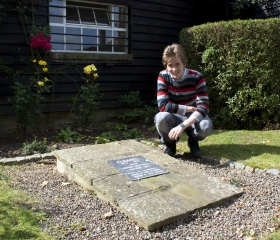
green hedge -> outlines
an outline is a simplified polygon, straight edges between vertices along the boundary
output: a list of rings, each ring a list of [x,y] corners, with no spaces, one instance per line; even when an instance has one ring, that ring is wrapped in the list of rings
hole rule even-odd
[[[206,78],[210,99],[211,106],[210,115],[217,129],[262,129],[269,126],[278,126],[280,118],[280,32],[280,19],[267,19],[265,20],[238,20],[223,22],[209,23],[184,29],[180,33],[180,44],[185,48],[188,59],[187,67],[197,70],[202,72]]]

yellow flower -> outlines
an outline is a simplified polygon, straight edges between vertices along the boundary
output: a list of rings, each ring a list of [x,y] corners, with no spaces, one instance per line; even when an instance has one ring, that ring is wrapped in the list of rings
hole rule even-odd
[[[38,61],[35,59],[31,62],[36,63]]]
[[[46,76],[44,79],[45,82],[50,81]]]
[[[44,82],[40,81],[39,80],[37,84],[42,87],[44,86]]]
[[[97,75],[99,74],[95,73],[92,75],[96,78],[99,76]]]
[[[43,70],[45,72],[49,71],[48,70],[48,68],[44,67]]]
[[[84,73],[87,74],[91,74],[93,70],[94,71],[97,71],[97,69],[94,64],[93,64],[86,66],[84,69]]]
[[[48,62],[41,60],[38,62],[40,64],[38,65],[45,66],[47,65],[47,63]]]

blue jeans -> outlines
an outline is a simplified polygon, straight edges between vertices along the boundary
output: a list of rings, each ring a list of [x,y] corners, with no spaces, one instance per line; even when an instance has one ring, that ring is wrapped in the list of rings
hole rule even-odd
[[[187,119],[193,113],[187,113],[185,116],[177,114],[166,112],[160,112],[155,115],[154,120],[155,125],[158,132],[160,136],[160,141],[165,144],[168,145],[174,142],[174,140],[170,140],[168,136],[169,133],[171,129],[177,126],[182,122]],[[203,140],[211,134],[213,129],[213,125],[211,119],[207,116],[200,121],[194,124],[193,124],[184,131],[186,131],[196,140],[200,141]]]

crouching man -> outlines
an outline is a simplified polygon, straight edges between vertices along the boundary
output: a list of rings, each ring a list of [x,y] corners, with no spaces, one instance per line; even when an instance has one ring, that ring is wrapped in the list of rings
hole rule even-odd
[[[202,156],[198,141],[204,140],[207,137],[212,133],[213,125],[208,115],[209,109],[209,101],[205,78],[197,71],[186,68],[187,58],[184,50],[182,46],[178,44],[173,44],[166,47],[163,53],[162,60],[165,70],[161,71],[159,74],[157,82],[157,100],[159,109],[159,113],[156,114],[154,120],[161,142],[167,146],[163,152],[173,157],[176,153],[176,143],[179,139],[180,135],[185,132],[189,137],[188,144],[192,157],[199,158]]]

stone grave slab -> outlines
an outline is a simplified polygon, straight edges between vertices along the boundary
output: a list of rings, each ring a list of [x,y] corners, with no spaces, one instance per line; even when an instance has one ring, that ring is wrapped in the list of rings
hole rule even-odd
[[[150,231],[186,217],[191,213],[196,210],[222,203],[227,200],[242,193],[241,189],[217,178],[211,177],[203,171],[191,165],[167,155],[155,148],[141,143],[135,140],[125,140],[111,143],[79,147],[75,148],[54,151],[53,153],[57,160],[57,170],[71,181],[73,181],[84,188],[94,192],[100,199],[110,202],[115,207],[135,221],[142,227]],[[160,168],[163,172],[160,174],[137,179],[130,178],[126,174],[110,164],[110,161],[119,161],[125,159],[133,159],[139,158],[147,160]]]

